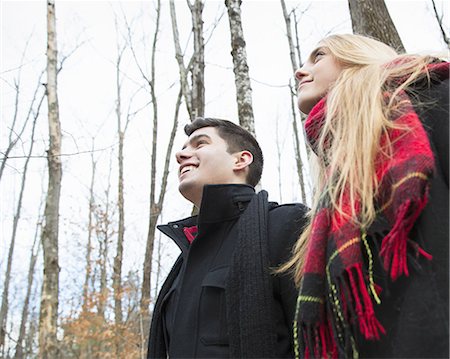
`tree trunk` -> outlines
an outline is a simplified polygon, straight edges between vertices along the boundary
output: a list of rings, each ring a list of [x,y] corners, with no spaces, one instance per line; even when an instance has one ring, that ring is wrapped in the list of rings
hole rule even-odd
[[[179,39],[179,35],[174,0],[170,0],[170,10],[175,51],[175,55],[179,66],[181,89],[185,102],[189,116],[191,121],[200,114],[204,115],[205,99],[203,80],[204,83],[204,57],[203,28],[202,11],[203,7],[202,3],[192,5],[188,2],[191,12],[193,25],[193,29],[196,28],[194,35],[194,52],[187,66],[184,63],[184,58]],[[191,72],[192,87],[188,82],[188,75]],[[196,61],[196,69],[193,68]],[[197,50],[202,52],[197,54]]]
[[[38,319],[36,313],[32,313],[25,341],[25,350],[24,357],[27,358],[32,358],[36,357],[32,355],[35,353],[33,349],[35,345],[34,339],[35,341],[36,332],[38,329]]]
[[[91,262],[92,242],[93,220],[94,209],[95,205],[94,196],[94,186],[96,167],[96,163],[94,160],[94,140],[93,142],[91,156],[92,171],[91,175],[90,190],[88,222],[88,234],[86,250],[86,266],[85,279],[83,287],[83,298],[82,311],[87,312],[89,305],[89,283],[91,278],[92,266]]]
[[[45,222],[42,233],[43,259],[44,270],[40,310],[39,331],[39,357],[46,359],[54,359],[59,357],[59,351],[57,339],[58,297],[59,285],[58,240],[59,218],[59,206],[61,186],[62,170],[60,154],[61,154],[61,131],[59,117],[59,108],[57,94],[57,52],[55,6],[54,0],[47,0],[47,33],[48,37],[47,58],[47,88],[49,135],[48,166],[48,187],[44,218]]]
[[[301,157],[300,144],[298,132],[297,119],[295,107],[296,102],[295,89],[291,88],[290,90],[291,96],[291,104],[293,124],[294,141],[294,145],[296,164],[297,171],[301,192],[302,199],[302,203],[306,205],[307,204],[305,186],[303,172],[303,161]]]
[[[348,0],[352,24],[353,33],[372,37],[392,47],[402,54],[405,50],[399,35],[388,11],[384,0]]]
[[[441,15],[440,16],[437,10],[436,5],[434,0],[430,0],[432,1],[433,10],[441,32],[443,41],[444,41],[449,49],[450,49],[450,39],[447,34],[443,26],[443,14]]]
[[[103,212],[99,206],[95,212],[97,233],[99,244],[99,250],[100,284],[97,306],[97,313],[105,322],[105,309],[108,296],[107,269],[110,234],[110,216],[113,216],[110,212],[110,197],[111,183],[112,161],[113,155],[111,154],[109,167],[108,182],[107,180],[108,185],[105,194],[105,208]]]
[[[21,214],[23,197],[25,188],[28,167],[34,145],[34,140],[36,124],[39,114],[41,106],[45,97],[45,93],[41,98],[33,120],[31,136],[31,142],[22,173],[21,185],[16,212],[13,219],[13,226],[11,240],[9,250],[8,252],[7,265],[4,282],[4,287],[2,295],[2,301],[0,311],[0,348],[4,348],[5,340],[7,318],[9,307],[9,303],[8,299],[9,295],[9,288],[11,276],[12,261],[14,253],[17,230],[18,225]],[[36,96],[36,91],[35,93],[33,103]]]
[[[123,152],[125,135],[125,131],[122,127],[121,94],[121,86],[120,69],[122,57],[125,50],[125,46],[119,47],[119,29],[116,21],[117,50],[116,73],[116,106],[117,130],[119,146],[118,151],[118,202],[117,202],[119,214],[118,232],[116,248],[116,254],[114,258],[113,267],[112,285],[113,289],[114,311],[116,334],[115,341],[116,353],[116,357],[120,357],[121,348],[120,341],[122,336],[120,330],[123,321],[122,306],[122,273],[123,247],[125,227],[124,198],[124,156]]]
[[[150,322],[150,315],[148,310],[150,302],[151,286],[151,279],[154,239],[154,235],[157,221],[162,208],[155,202],[156,178],[157,144],[158,132],[158,112],[156,92],[155,70],[156,52],[156,48],[158,36],[160,19],[160,13],[161,5],[160,0],[157,1],[157,10],[156,25],[152,44],[151,63],[151,76],[148,82],[150,89],[150,94],[152,99],[153,111],[152,145],[151,162],[150,194],[149,203],[149,222],[143,268],[143,276],[141,292],[140,309],[143,320],[143,329],[146,339],[148,334]],[[165,188],[161,188],[160,191],[165,191]]]
[[[40,247],[40,243],[37,239],[39,235],[39,230],[41,227],[42,223],[39,221],[36,227],[34,243],[31,252],[29,268],[28,274],[27,287],[26,294],[22,311],[21,324],[20,323],[19,333],[16,345],[14,359],[23,359],[26,353],[24,353],[24,348],[25,330],[27,322],[28,322],[29,306],[31,296],[32,284],[33,284],[35,267]],[[37,250],[35,248],[37,244]]]
[[[241,0],[225,0],[225,4],[228,10],[231,38],[231,45],[232,49],[231,53],[233,60],[236,89],[236,96],[238,107],[239,124],[254,135],[255,135],[255,128],[252,101],[252,91],[247,62],[246,47],[241,20]]]
[[[188,0],[188,4],[191,11],[193,28],[192,29],[194,36],[194,48],[193,61],[191,73],[192,77],[192,107],[194,114],[194,118],[199,116],[203,118],[205,109],[205,90],[204,85],[205,81],[204,76],[204,49],[203,26],[202,13],[204,5],[201,0],[195,0],[193,6]]]
[[[296,161],[296,165],[302,197],[302,202],[306,205],[306,196],[303,172],[303,162],[301,157],[300,144],[297,123],[297,112],[295,109],[296,92],[295,85],[293,87],[289,83],[291,97],[292,113],[293,119],[294,147]],[[298,41],[297,21],[294,16],[295,26],[295,31],[297,42],[297,48],[294,44],[294,41],[292,33],[290,15],[287,10],[286,5],[284,0],[280,0],[286,27],[286,31],[288,42],[293,75],[298,68],[297,57],[301,63],[301,56]]]

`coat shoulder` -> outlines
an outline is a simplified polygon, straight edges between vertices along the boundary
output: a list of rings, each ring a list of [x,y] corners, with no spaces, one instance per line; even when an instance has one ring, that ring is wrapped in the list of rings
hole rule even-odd
[[[272,263],[277,265],[286,261],[290,256],[292,252],[292,248],[302,232],[307,222],[307,217],[308,207],[300,203],[289,203],[291,204],[276,205],[272,205],[269,210],[268,227],[269,255]]]

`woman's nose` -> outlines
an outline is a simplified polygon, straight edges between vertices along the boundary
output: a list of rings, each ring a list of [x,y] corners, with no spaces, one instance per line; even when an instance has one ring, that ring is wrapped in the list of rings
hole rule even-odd
[[[303,77],[308,75],[308,71],[306,70],[304,66],[301,67],[295,71],[295,77],[297,81],[300,81]]]

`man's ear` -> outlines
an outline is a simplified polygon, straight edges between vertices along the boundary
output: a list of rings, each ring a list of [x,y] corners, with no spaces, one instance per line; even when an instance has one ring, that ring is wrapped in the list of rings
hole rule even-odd
[[[238,152],[235,153],[235,170],[243,170],[249,166],[253,161],[253,157],[252,153],[246,150]]]

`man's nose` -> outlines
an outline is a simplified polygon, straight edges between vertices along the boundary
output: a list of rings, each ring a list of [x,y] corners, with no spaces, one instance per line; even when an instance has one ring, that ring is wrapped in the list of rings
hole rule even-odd
[[[185,160],[191,157],[192,155],[192,153],[187,149],[189,148],[185,148],[179,151],[175,154],[178,164],[180,164]]]

